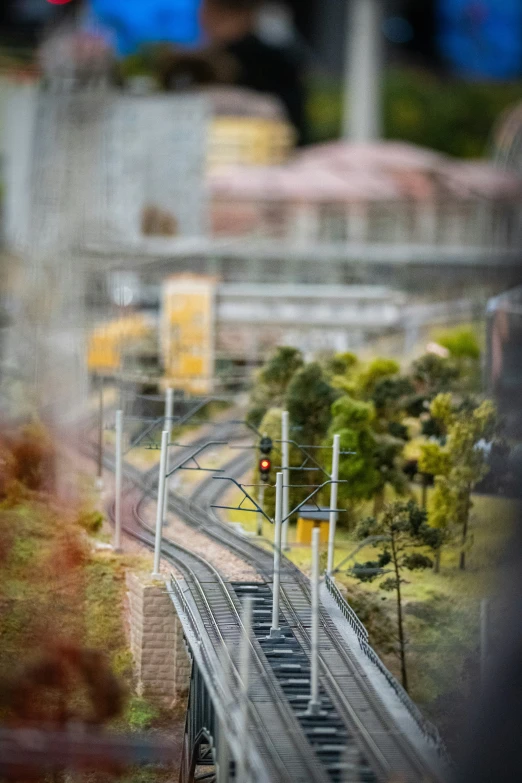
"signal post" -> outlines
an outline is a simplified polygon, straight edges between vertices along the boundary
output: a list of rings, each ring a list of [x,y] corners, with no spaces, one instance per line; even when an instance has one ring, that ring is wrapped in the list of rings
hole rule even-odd
[[[260,442],[259,448],[262,455],[259,462],[259,471],[261,480],[261,484],[259,489],[258,498],[261,509],[264,509],[265,486],[269,481],[271,468],[272,466],[270,456],[273,446],[273,441],[265,433]],[[263,535],[263,518],[262,514],[258,514],[257,533],[258,537]]]

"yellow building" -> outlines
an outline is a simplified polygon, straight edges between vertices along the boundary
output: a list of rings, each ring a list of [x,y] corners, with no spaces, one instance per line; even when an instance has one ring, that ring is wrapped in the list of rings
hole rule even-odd
[[[97,326],[89,336],[87,360],[89,372],[107,375],[111,375],[122,369],[125,353],[131,348],[135,347],[153,336],[154,329],[143,315],[137,314],[119,319]]]
[[[329,526],[329,512],[319,511],[314,507],[309,508],[304,506],[299,513],[298,523],[297,524],[296,543],[304,545],[311,545],[312,539],[312,532],[314,528],[319,528],[320,532],[320,544],[325,544],[328,542]]]
[[[160,342],[166,381],[172,386],[192,394],[207,394],[212,392],[215,364],[215,309],[217,286],[217,280],[211,277],[181,274],[170,277],[164,282],[161,321]]]
[[[223,116],[218,116],[213,119],[209,141],[208,162],[211,169],[222,165],[276,165],[284,163],[289,159],[291,151],[295,143],[295,132],[290,124],[280,119],[274,118]]]

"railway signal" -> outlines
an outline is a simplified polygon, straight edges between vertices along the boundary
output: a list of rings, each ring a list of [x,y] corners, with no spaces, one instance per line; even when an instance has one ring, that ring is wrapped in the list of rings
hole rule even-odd
[[[270,474],[271,466],[271,460],[267,457],[262,457],[259,462],[259,470],[262,483],[268,483]]]
[[[271,438],[265,435],[264,435],[260,442],[259,447],[261,454],[268,456],[270,455],[273,447],[273,442]]]
[[[259,449],[262,456],[259,463],[259,468],[261,480],[263,483],[259,489],[258,498],[259,504],[262,510],[263,509],[264,503],[265,489],[264,484],[269,483],[269,476],[271,468],[271,464],[270,455],[273,448],[273,440],[265,433],[262,437],[259,444]],[[263,514],[257,514],[257,536],[263,536]]]

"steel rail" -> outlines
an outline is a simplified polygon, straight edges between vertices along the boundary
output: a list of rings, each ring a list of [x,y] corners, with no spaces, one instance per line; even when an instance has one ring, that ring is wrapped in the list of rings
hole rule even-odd
[[[171,493],[168,501],[170,509],[175,512],[189,525],[204,531],[206,535],[237,554],[245,561],[254,566],[262,576],[270,580],[272,560],[270,552],[241,537],[217,516],[201,506],[201,498],[206,503],[219,496],[224,489],[210,478],[200,483],[188,501],[175,493]],[[386,709],[364,681],[354,662],[329,625],[331,621],[323,609],[321,613],[323,630],[345,663],[351,675],[357,679],[361,690],[375,715],[389,736],[394,738],[402,753],[407,754],[418,775],[426,775],[426,769],[412,745],[403,737],[398,737],[394,727],[386,724],[383,717],[388,714]],[[321,659],[323,675],[335,700],[342,705],[349,725],[356,726],[366,751],[383,773],[387,764],[372,738],[361,723],[323,659]],[[144,496],[151,493],[152,485],[159,469],[155,466],[144,475],[134,469],[134,479],[138,481],[144,491]],[[309,601],[309,591],[306,578],[292,563],[284,562],[284,571],[300,585],[304,595]],[[249,459],[240,455],[225,466],[228,471],[241,475],[250,463]],[[287,610],[297,621],[297,625],[306,644],[309,637],[288,595],[284,591],[284,600]],[[417,715],[411,715],[414,719],[418,721]]]
[[[205,607],[206,612],[223,647],[228,653],[233,670],[240,681],[240,674],[209,601],[207,591],[191,563],[197,563],[213,576],[221,594],[226,600],[240,633],[245,633],[243,622],[230,590],[219,572],[211,563],[201,556],[182,546],[164,539],[162,545],[163,556],[186,577],[195,589]],[[295,759],[300,759],[306,769],[306,780],[326,783],[325,772],[300,728],[290,707],[279,687],[270,675],[269,664],[257,648],[257,643],[250,638],[249,643],[253,659],[261,674],[261,680],[271,694],[272,701],[287,729],[288,746],[294,745]],[[287,776],[292,773],[272,739],[254,702],[250,702],[250,712],[254,712],[257,718],[258,739],[265,747],[265,758],[269,758],[276,767],[275,772],[279,775]],[[140,514],[141,507],[147,498],[147,494],[142,494],[137,505],[133,507],[135,521],[145,532],[145,536],[127,525],[122,525],[125,532],[149,547],[153,545],[153,531]],[[183,558],[176,553],[183,553]],[[276,778],[284,781],[285,777]]]
[[[333,645],[352,675],[365,700],[372,706],[374,715],[377,719],[388,736],[393,736],[393,740],[398,746],[407,759],[415,776],[411,779],[413,783],[425,779],[426,770],[425,764],[421,762],[411,744],[404,739],[400,733],[392,732],[392,728],[384,719],[385,713],[377,695],[373,693],[371,688],[361,675],[355,662],[349,654],[345,646],[340,641],[336,633],[331,632],[324,610],[321,609],[322,631],[327,637],[327,641]],[[320,649],[319,658],[323,676],[328,682],[327,691],[341,707],[347,720],[357,731],[365,747],[367,754],[380,764],[381,772],[388,777],[392,771],[390,765],[370,733],[365,727],[359,718],[348,698],[332,673],[329,665]],[[301,644],[305,643],[305,649],[311,655],[311,636],[295,608],[292,600],[286,593],[283,585],[281,589],[283,603],[299,630]]]
[[[239,537],[228,525],[195,504],[193,497],[188,503],[185,499],[175,495],[169,506],[189,524],[203,530],[207,535],[234,552],[249,563],[265,578],[270,581],[272,577],[272,558],[269,552]],[[426,768],[409,742],[395,731],[393,726],[386,723],[384,717],[387,713],[377,694],[373,694],[355,664],[330,628],[326,613],[322,609],[321,614],[323,631],[341,656],[351,676],[356,679],[360,690],[386,734],[391,737],[414,771],[413,782],[426,776]],[[356,733],[360,737],[364,750],[378,767],[381,776],[388,776],[390,767],[371,735],[355,713],[349,701],[343,693],[325,661],[321,658],[322,671],[329,684],[327,691],[341,707],[349,726],[356,729]],[[283,570],[297,582],[309,601],[309,589],[306,576],[288,561],[283,564]],[[310,637],[299,618],[291,600],[282,588],[282,593],[287,610],[296,622],[310,654]],[[210,478],[198,484],[199,496],[207,490],[212,494],[221,493],[221,489],[212,491],[216,483]],[[225,467],[229,471],[235,470],[242,471],[248,462],[241,454]]]
[[[406,756],[420,780],[426,773],[426,765],[421,759],[409,741],[395,731],[393,726],[385,722],[386,709],[364,679],[355,662],[330,626],[330,619],[324,609],[320,609],[323,631],[341,657],[353,677],[357,679],[359,687],[366,699],[372,706],[374,714],[390,737],[393,736],[402,753]],[[238,554],[261,572],[267,579],[271,578],[272,559],[269,552],[239,537],[227,524],[200,508],[198,503],[197,511],[205,515],[207,522],[205,533]],[[366,749],[384,772],[390,768],[371,736],[362,725],[346,697],[343,693],[323,658],[322,669],[333,690],[332,694],[340,702],[350,723],[357,726]],[[406,694],[406,700],[401,700],[422,732],[436,747],[441,742],[435,729],[427,731],[426,723],[417,709]],[[282,567],[299,584],[309,602],[310,594],[308,581],[304,574],[287,560]],[[309,635],[302,623],[291,599],[285,592],[283,585],[282,591],[286,606],[299,627],[305,642],[310,642]],[[355,614],[351,624],[360,637],[364,636],[365,646],[360,647],[375,666],[376,654],[368,655],[367,647],[373,653],[367,641],[367,632]],[[225,467],[230,472],[237,469],[243,470],[248,461],[237,457]],[[207,488],[212,493],[212,479],[207,479],[198,486],[200,498]],[[207,526],[210,520],[221,529],[219,533]],[[192,518],[200,529],[206,521]],[[446,755],[443,747],[440,755]],[[378,667],[381,674],[384,667]],[[195,504],[193,500],[190,504],[192,508]],[[178,502],[184,499],[176,498]],[[185,511],[184,518],[188,516]]]

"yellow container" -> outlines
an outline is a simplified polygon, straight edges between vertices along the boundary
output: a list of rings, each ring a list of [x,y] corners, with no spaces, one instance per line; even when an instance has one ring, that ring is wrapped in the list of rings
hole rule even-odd
[[[329,521],[317,520],[298,518],[297,528],[296,543],[306,545],[311,545],[312,539],[312,531],[317,527],[320,531],[320,544],[325,544],[328,542],[329,526]]]

